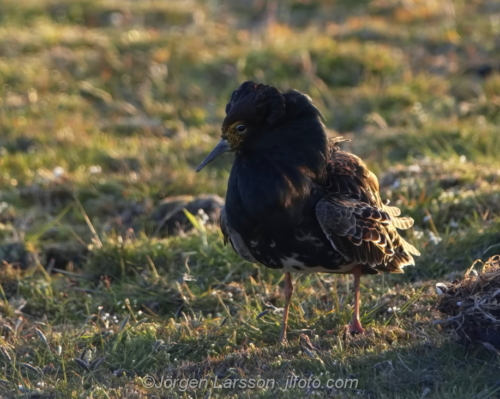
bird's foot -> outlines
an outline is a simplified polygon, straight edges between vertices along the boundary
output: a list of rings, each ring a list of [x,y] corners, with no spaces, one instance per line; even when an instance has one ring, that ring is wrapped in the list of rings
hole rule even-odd
[[[285,334],[281,333],[280,336],[278,343],[282,345],[286,345],[288,342],[286,332]]]
[[[365,332],[364,328],[363,328],[359,319],[355,319],[354,321],[353,319],[349,325],[349,331],[351,335],[362,334],[366,333]]]

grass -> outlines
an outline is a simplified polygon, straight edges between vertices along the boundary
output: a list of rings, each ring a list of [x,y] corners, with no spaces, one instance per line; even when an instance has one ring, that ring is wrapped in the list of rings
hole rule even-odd
[[[181,1],[5,0],[0,7],[0,395],[7,398],[272,398],[318,397],[352,398],[499,398],[498,356],[480,345],[460,346],[449,332],[430,322],[437,318],[435,283],[459,278],[476,258],[485,259],[500,252],[500,142],[499,3],[495,1],[313,1],[261,2]],[[199,175],[193,170],[217,141],[225,104],[237,85],[248,78],[308,93],[325,115],[330,133],[353,139],[342,147],[361,156],[379,177],[383,196],[417,221],[408,237],[422,252],[415,268],[407,268],[405,275],[363,277],[361,317],[367,329],[366,336],[350,337],[345,330],[353,309],[349,276],[310,275],[296,277],[288,345],[277,344],[281,318],[283,274],[241,260],[223,241],[217,227],[185,216],[180,209],[202,193],[224,196],[231,158],[218,159]],[[171,210],[179,210],[174,219],[186,230],[180,233],[165,221]],[[239,384],[252,378],[268,381],[266,386],[250,389]],[[285,389],[286,381],[298,377],[310,385]],[[196,389],[181,386],[187,378],[207,381]],[[163,388],[147,388],[152,379]],[[328,380],[342,383],[327,387]]]

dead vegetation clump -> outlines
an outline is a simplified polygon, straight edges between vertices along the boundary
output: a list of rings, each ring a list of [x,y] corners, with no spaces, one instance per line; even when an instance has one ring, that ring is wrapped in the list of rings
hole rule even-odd
[[[481,261],[477,259],[467,271],[464,278],[447,284],[438,283],[436,286],[439,296],[437,307],[439,311],[450,317],[444,320],[436,320],[434,324],[440,324],[453,329],[463,343],[478,342],[493,350],[500,350],[500,255],[495,255],[483,264],[483,269],[479,274],[475,269],[475,265]]]

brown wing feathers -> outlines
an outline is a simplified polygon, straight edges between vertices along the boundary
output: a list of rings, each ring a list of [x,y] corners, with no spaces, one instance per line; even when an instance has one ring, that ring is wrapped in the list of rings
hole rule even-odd
[[[370,172],[359,158],[351,154],[339,151],[335,144],[339,141],[334,141],[330,147],[330,157],[328,167],[327,189],[328,194],[319,201],[316,207],[317,218],[323,230],[330,240],[333,246],[347,258],[362,264],[367,264],[379,270],[394,272],[402,272],[401,267],[414,263],[412,255],[419,255],[418,250],[402,238],[395,229],[407,229],[413,225],[413,219],[406,217],[398,217],[401,213],[398,207],[388,206],[388,202],[384,203],[380,200],[378,181],[374,174]]]
[[[317,216],[324,231],[331,240],[333,245],[348,258],[360,263],[375,266],[383,262],[385,257],[394,255],[393,243],[387,239],[386,226],[391,222],[388,214],[373,207],[342,196],[338,194],[329,194],[317,203],[316,210]]]

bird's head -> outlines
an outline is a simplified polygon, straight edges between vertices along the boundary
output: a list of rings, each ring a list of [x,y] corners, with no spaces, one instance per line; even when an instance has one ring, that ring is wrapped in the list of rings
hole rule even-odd
[[[278,137],[277,133],[286,122],[308,114],[316,119],[320,118],[321,114],[306,95],[294,90],[284,93],[274,87],[249,81],[240,85],[238,89],[234,91],[229,102],[226,106],[226,116],[222,124],[222,133],[220,141],[201,163],[196,170],[198,172],[221,154],[228,152],[241,152],[255,150],[269,145],[269,139],[281,141],[286,140],[283,136]]]

